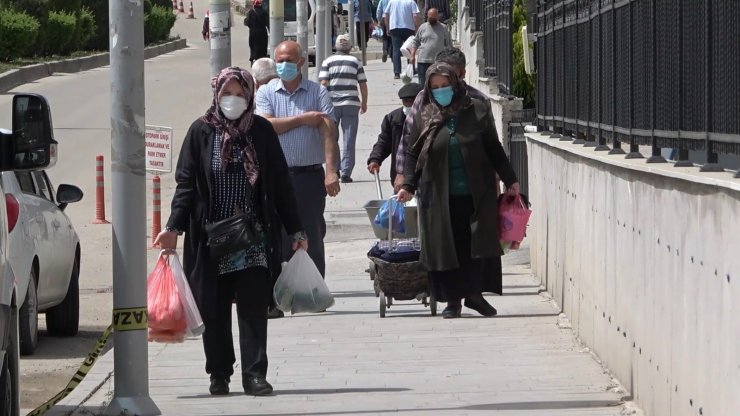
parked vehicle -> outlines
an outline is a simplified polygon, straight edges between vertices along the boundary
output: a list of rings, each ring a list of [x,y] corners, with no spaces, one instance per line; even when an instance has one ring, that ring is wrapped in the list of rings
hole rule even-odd
[[[78,236],[70,220],[64,212],[67,205],[82,200],[83,193],[77,186],[61,184],[56,193],[46,171],[26,171],[2,172],[1,177],[8,213],[9,239],[9,259],[17,280],[17,291],[23,301],[19,315],[20,355],[33,355],[38,339],[38,314],[45,311],[47,331],[52,336],[74,336],[78,333],[79,311],[79,294],[78,283],[80,267],[80,244]]]
[[[53,137],[50,109],[47,102],[43,96],[31,94],[18,94],[13,97],[12,131],[0,129],[0,171],[30,171],[52,166],[56,163],[57,147]],[[0,416],[18,416],[20,411],[19,388],[19,352],[18,311],[21,304],[16,283],[16,279],[8,257],[8,213],[5,198],[0,198]]]

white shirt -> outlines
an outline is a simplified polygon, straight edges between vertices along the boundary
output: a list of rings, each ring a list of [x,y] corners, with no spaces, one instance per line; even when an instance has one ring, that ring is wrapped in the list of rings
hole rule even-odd
[[[389,30],[400,29],[409,29],[415,31],[416,27],[414,20],[414,17],[419,15],[420,12],[415,0],[390,0],[384,11],[383,17],[389,17]]]

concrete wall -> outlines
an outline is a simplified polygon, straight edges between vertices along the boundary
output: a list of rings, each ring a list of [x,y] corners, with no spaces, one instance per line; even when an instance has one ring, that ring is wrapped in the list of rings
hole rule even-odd
[[[705,415],[728,416],[740,415],[740,181],[728,173],[702,174],[695,168],[675,168],[667,164],[646,164],[644,160],[628,160],[537,134],[528,134],[529,178],[530,196],[533,206],[530,237],[532,270],[570,319],[579,338],[593,350],[631,391],[635,399],[648,415]]]

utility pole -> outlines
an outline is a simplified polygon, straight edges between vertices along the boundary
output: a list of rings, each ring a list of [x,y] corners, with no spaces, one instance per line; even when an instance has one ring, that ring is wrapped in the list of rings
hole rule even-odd
[[[302,67],[302,75],[303,79],[308,79],[308,12],[308,0],[296,0],[296,12],[297,28],[298,32],[297,36],[297,40],[303,51],[304,51],[306,62]],[[321,62],[316,65],[319,66]]]
[[[114,351],[114,395],[104,414],[160,415],[160,411],[149,395],[148,372],[147,289],[146,204],[145,138],[144,29],[143,2],[110,1],[109,6],[110,29],[111,103],[110,117],[111,122],[112,220],[113,299]]]
[[[271,0],[269,3],[269,12],[270,26],[269,43],[272,57],[274,58],[275,51],[278,45],[283,41],[284,35],[284,0]]]
[[[316,51],[316,69],[314,76],[314,80],[318,82],[319,70],[318,70],[327,56],[326,53],[326,32],[327,28],[325,23],[326,19],[325,15],[326,11],[326,0],[316,0],[316,37],[315,41]]]
[[[351,43],[352,48],[354,48],[356,44],[356,25],[354,19],[354,13],[355,15],[354,6],[354,0],[348,0],[348,20],[349,32]]]
[[[371,12],[367,10],[367,0],[359,0],[360,11],[359,15],[361,20],[360,25],[360,34],[359,32],[362,57],[362,62],[363,66],[367,65],[366,53],[367,43],[366,24],[362,20],[366,15],[366,11],[368,16],[371,15]]]
[[[334,22],[333,21],[332,16],[333,0],[326,0],[326,8],[325,17],[326,27],[325,48],[326,58],[332,55],[333,42],[332,41],[332,30]]]
[[[231,33],[230,29],[232,25],[230,7],[230,0],[209,0],[210,54],[211,77],[215,77],[225,68],[231,66]]]

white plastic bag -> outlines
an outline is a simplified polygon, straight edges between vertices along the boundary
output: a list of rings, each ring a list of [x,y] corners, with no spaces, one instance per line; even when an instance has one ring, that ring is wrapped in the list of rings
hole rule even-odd
[[[202,334],[205,329],[202,319],[185,274],[176,252],[170,254],[169,263],[178,291],[185,314],[187,325],[187,337],[196,337]]]
[[[401,75],[401,81],[405,84],[412,82],[414,75],[414,65],[410,63],[408,63],[404,71]]]
[[[294,254],[288,263],[283,263],[281,272],[275,284],[273,293],[276,304],[279,309],[285,312],[289,311],[293,314],[300,313],[314,313],[323,311],[330,307],[334,304],[334,299],[317,268],[305,250],[299,249]]]
[[[404,41],[404,42],[400,48],[400,51],[405,58],[407,59],[411,59],[412,55],[410,49],[416,48],[415,47],[415,35],[412,35]]]

